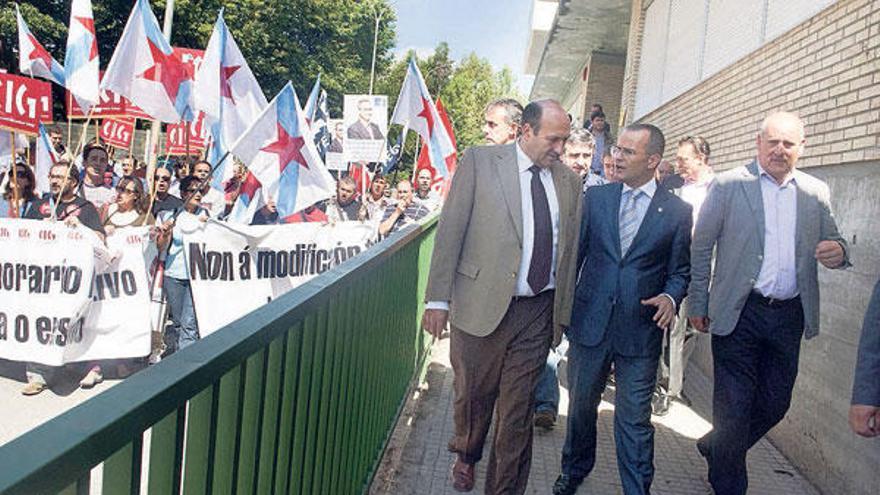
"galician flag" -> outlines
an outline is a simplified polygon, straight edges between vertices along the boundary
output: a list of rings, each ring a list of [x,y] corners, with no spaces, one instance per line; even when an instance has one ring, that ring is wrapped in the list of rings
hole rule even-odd
[[[215,166],[230,147],[247,129],[267,106],[267,101],[258,83],[226,25],[221,11],[214,26],[201,66],[196,74],[193,89],[194,110],[204,112],[206,124],[210,130],[212,143],[208,159]],[[212,187],[222,191],[222,184],[230,179],[233,174],[232,159],[223,161],[213,175]]]
[[[50,192],[49,183],[49,175],[51,168],[58,160],[57,156],[44,126],[41,122],[39,125],[39,134],[37,138],[35,158],[36,158],[34,171],[36,181],[35,188],[35,192],[39,195]]]
[[[311,125],[313,121],[315,113],[316,112],[321,85],[320,86],[321,77],[320,72],[308,97],[304,110],[307,122]]]
[[[72,0],[68,37],[65,56],[65,71],[66,87],[75,98],[79,107],[87,114],[90,108],[99,101],[99,65],[98,48],[91,0]]]
[[[192,85],[191,67],[174,55],[170,45],[161,32],[155,16],[147,0],[137,0],[117,46],[105,72],[101,85],[101,89],[108,89],[121,96],[128,98],[152,118],[169,123],[177,123],[183,120],[192,121],[194,116],[190,106],[190,96]]]
[[[390,123],[397,123],[416,132],[421,136],[428,148],[431,164],[441,177],[447,177],[451,174],[446,163],[446,158],[455,152],[455,147],[449,134],[444,127],[440,116],[427,88],[423,78],[414,59],[410,59],[408,69]]]
[[[65,73],[64,69],[35,38],[21,15],[16,3],[16,16],[18,28],[19,54],[19,71],[23,74],[43,78],[63,86],[65,79]]]
[[[317,202],[331,197],[334,192],[334,181],[319,157],[306,122],[305,116],[292,85],[289,81],[253,124],[231,148],[231,153],[242,160],[262,185],[264,199],[274,201],[282,221],[293,214]]]

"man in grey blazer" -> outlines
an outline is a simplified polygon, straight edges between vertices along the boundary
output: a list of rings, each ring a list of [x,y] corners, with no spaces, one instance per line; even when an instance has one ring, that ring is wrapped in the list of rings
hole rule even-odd
[[[711,331],[714,368],[713,431],[698,441],[698,447],[709,463],[709,479],[717,495],[744,495],[748,486],[746,452],[783,418],[789,407],[797,372],[801,337],[814,338],[819,332],[819,292],[816,261],[831,269],[849,267],[846,243],[840,234],[830,208],[830,191],[825,183],[795,168],[805,143],[803,122],[793,113],[779,112],[766,117],[757,136],[757,159],[748,165],[718,174],[701,209],[693,237],[688,311],[691,324],[699,331]],[[712,265],[713,251],[717,254],[714,269]]]
[[[529,104],[522,113],[522,132],[516,143],[468,148],[456,171],[438,226],[425,299],[428,304],[422,322],[424,329],[439,339],[448,321],[451,325],[450,358],[454,373],[454,435],[447,447],[458,455],[452,469],[453,488],[461,492],[474,489],[474,465],[480,460],[494,410],[498,420],[488,461],[485,494],[524,494],[527,485],[531,458],[534,390],[552,342],[558,343],[563,328],[569,324],[574,286],[579,212],[580,180],[559,160],[570,131],[567,114],[556,101],[544,100]]]
[[[851,427],[855,433],[865,437],[875,437],[880,436],[880,280],[874,287],[872,296],[865,317],[860,341],[853,388],[851,406],[849,417]]]

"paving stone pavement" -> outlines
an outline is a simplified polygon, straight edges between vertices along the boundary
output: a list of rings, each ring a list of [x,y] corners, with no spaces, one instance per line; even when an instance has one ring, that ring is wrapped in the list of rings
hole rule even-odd
[[[449,481],[449,470],[454,457],[445,449],[452,432],[452,372],[448,357],[448,338],[435,343],[426,382],[416,401],[410,401],[397,426],[381,470],[374,481],[370,494],[410,494],[429,495],[456,494]],[[674,403],[665,417],[652,417],[655,427],[655,477],[651,492],[658,495],[706,495],[712,493],[706,478],[706,464],[695,448],[695,440],[711,429],[711,424],[695,411],[679,403]],[[819,495],[818,491],[807,483],[779,451],[766,440],[762,440],[749,452],[750,495]],[[614,495],[623,493],[617,471],[613,432],[613,389],[608,387],[600,407],[597,460],[595,469],[579,489],[580,494]],[[561,387],[560,419],[555,428],[548,432],[538,428],[535,434],[531,472],[527,494],[549,494],[553,482],[559,473],[561,450],[566,431],[567,389]],[[705,377],[691,372],[687,379],[687,393],[692,397],[709,397],[710,383]],[[486,461],[477,464],[477,478],[474,493],[481,493],[484,485]],[[564,383],[564,369],[561,373]]]

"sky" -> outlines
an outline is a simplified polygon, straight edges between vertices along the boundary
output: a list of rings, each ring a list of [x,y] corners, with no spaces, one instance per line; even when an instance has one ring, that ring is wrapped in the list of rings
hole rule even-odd
[[[421,56],[431,55],[438,43],[445,41],[449,45],[451,56],[457,61],[472,52],[489,61],[497,71],[506,66],[510,68],[515,78],[520,92],[527,98],[534,77],[523,75],[525,56],[530,30],[530,15],[532,0],[390,0],[397,13],[397,45],[394,51],[399,57],[412,48]]]

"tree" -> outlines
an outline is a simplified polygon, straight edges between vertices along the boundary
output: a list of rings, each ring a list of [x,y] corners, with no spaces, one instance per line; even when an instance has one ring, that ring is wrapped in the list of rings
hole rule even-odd
[[[267,97],[271,98],[290,79],[304,101],[317,75],[322,73],[322,84],[328,91],[330,112],[340,114],[343,93],[368,91],[376,14],[381,15],[377,48],[376,70],[379,75],[393,63],[391,51],[395,38],[395,15],[387,0],[240,0],[233,2],[218,0],[176,0],[171,45],[202,49],[207,45],[219,9],[225,6],[224,18]],[[63,63],[70,6],[69,0],[22,0],[21,10],[33,33],[56,58]],[[133,0],[92,1],[102,68],[106,67],[134,4]],[[17,33],[14,5],[9,1],[0,10],[0,65],[14,73],[18,68]],[[154,0],[151,5],[161,24],[164,14],[165,0]],[[56,91],[56,102],[60,100]]]
[[[384,72],[377,85],[377,93],[389,95],[389,108],[394,107],[402,85],[410,58],[415,58],[433,98],[441,98],[448,113],[456,135],[459,155],[468,147],[483,143],[482,125],[484,108],[492,100],[504,97],[511,97],[523,101],[522,96],[516,91],[512,74],[508,68],[495,72],[489,62],[472,53],[456,64],[450,57],[447,43],[440,43],[429,57],[421,60],[413,50],[395,62]],[[405,176],[409,176],[415,159],[418,137],[409,132],[400,168]],[[389,139],[396,139],[400,131],[400,126],[394,126],[389,132]]]

